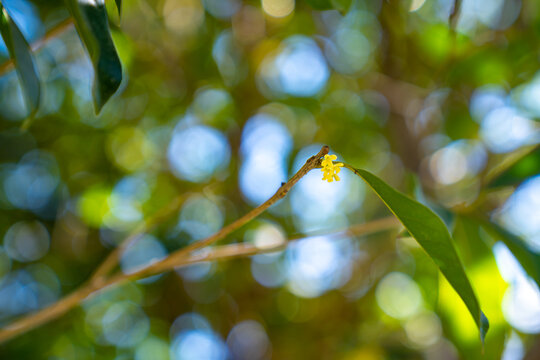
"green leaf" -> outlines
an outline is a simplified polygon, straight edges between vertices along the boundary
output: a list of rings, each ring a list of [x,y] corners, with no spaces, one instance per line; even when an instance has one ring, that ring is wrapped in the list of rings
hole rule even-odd
[[[0,3],[0,32],[10,55],[13,60],[21,85],[25,99],[25,103],[30,111],[30,119],[37,112],[40,101],[40,82],[36,64],[32,55],[31,50],[26,40],[16,24],[10,16],[4,7]]]
[[[540,288],[540,255],[535,252],[519,237],[498,225],[492,222],[486,221],[481,224],[484,228],[492,237],[501,241],[506,245],[527,273],[537,284]]]
[[[96,0],[91,2],[86,0],[66,0],[67,5],[74,19],[77,30],[90,56],[94,69],[94,74],[93,95],[96,112],[99,113],[104,105],[119,87],[122,79],[122,69],[120,60],[111,37],[105,5],[103,0]]]
[[[115,0],[115,2],[118,12],[119,17],[121,17],[122,5],[122,0]]]
[[[437,265],[443,274],[462,299],[473,317],[479,329],[482,343],[489,328],[488,320],[480,309],[478,301],[466,274],[464,268],[455,248],[450,234],[444,223],[435,213],[425,206],[397,191],[376,176],[365,170],[353,168],[346,166],[361,177],[376,193],[386,205],[424,249]]]
[[[460,254],[461,258],[465,264],[473,264],[476,260],[492,255],[491,249],[493,245],[492,243],[488,243],[486,237],[482,233],[481,224],[475,219],[465,215],[461,214],[456,216],[453,226],[452,236],[456,245],[460,250]]]

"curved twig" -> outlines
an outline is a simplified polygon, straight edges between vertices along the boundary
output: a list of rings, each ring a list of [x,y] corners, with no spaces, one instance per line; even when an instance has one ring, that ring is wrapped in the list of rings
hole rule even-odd
[[[37,327],[62,315],[77,305],[89,295],[108,286],[132,279],[145,277],[170,270],[194,258],[202,258],[196,255],[189,256],[195,251],[219,241],[258,216],[279,200],[283,198],[294,185],[311,170],[320,166],[320,158],[328,153],[329,147],[324,145],[317,154],[309,158],[299,171],[276,191],[276,193],[265,202],[209,237],[191,244],[171,254],[163,260],[154,263],[136,272],[129,274],[120,273],[107,280],[104,277],[108,271],[114,267],[122,249],[116,250],[106,259],[105,264],[99,267],[97,273],[87,284],[83,285],[77,290],[66,297],[53,304],[14,322],[0,331],[0,343],[7,341],[25,332]],[[127,239],[124,243],[126,247],[131,240]],[[199,261],[208,261],[204,258]]]

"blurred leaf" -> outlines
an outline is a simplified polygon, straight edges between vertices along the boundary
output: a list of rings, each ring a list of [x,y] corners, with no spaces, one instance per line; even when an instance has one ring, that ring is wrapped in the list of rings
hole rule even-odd
[[[531,276],[540,288],[540,255],[535,252],[521,239],[519,237],[493,222],[486,221],[481,224],[489,234],[495,238],[501,240],[506,245],[522,266],[529,276]]]
[[[492,255],[491,248],[492,244],[486,244],[485,237],[481,236],[481,232],[480,223],[475,219],[461,215],[455,217],[452,235],[458,249],[462,260],[466,265],[473,264],[480,259]]]
[[[94,4],[81,0],[67,0],[67,4],[70,11],[75,20],[75,24],[78,32],[89,53],[94,69],[94,74],[93,95],[96,112],[99,113],[103,106],[119,87],[122,79],[122,69],[120,61],[110,34],[108,20],[106,10],[104,3],[100,4]]]
[[[116,5],[118,12],[119,17],[121,17],[122,4],[122,0],[115,0]]]
[[[7,48],[16,68],[21,84],[22,89],[25,97],[25,101],[30,111],[30,119],[35,114],[38,109],[40,100],[40,82],[36,64],[31,53],[31,49],[23,35],[4,7],[0,3],[0,33],[5,42]]]
[[[498,187],[518,184],[529,177],[537,174],[540,167],[540,148],[537,144],[533,146],[524,147],[512,153],[507,155],[494,166],[487,171],[484,182],[489,185],[489,187]]]
[[[409,198],[391,187],[370,172],[360,169],[354,169],[355,173],[368,183],[386,205],[402,223],[438,266],[443,274],[462,299],[473,317],[480,331],[480,335],[483,342],[489,327],[488,320],[482,312],[477,299],[453,244],[451,236],[447,228],[441,219],[427,207]]]

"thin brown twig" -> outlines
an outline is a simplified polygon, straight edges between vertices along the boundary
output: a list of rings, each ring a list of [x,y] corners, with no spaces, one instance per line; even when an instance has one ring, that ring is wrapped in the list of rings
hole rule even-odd
[[[52,305],[13,323],[0,331],[0,343],[7,341],[38,326],[61,316],[85,300],[100,293],[100,290],[140,277],[135,274],[125,274],[121,273],[100,284],[94,284],[90,283]],[[297,237],[271,247],[260,248],[253,245],[244,243],[224,245],[213,248],[206,252],[192,255],[182,259],[178,259],[177,263],[171,265],[170,269],[183,267],[203,262],[233,259],[284,250],[288,246],[298,241],[320,236],[320,232],[306,234],[302,237]],[[335,233],[326,232],[325,235],[336,237],[351,235],[367,235],[396,228],[402,225],[395,218],[389,217],[357,225],[341,230]]]
[[[340,236],[348,234],[353,235],[364,235],[371,234],[378,231],[385,230],[391,228],[402,226],[398,219],[393,216],[371,221],[367,223],[359,224],[348,227],[338,230],[327,230],[312,232],[308,235],[311,237],[316,236]],[[303,234],[298,236],[289,237],[289,240],[294,240],[304,238],[307,236]]]
[[[38,326],[48,322],[61,316],[76,306],[90,294],[96,290],[89,286],[83,286],[72,293],[49,306],[22,318],[8,325],[1,330],[0,331],[0,344],[17,336]]]
[[[175,263],[179,259],[186,257],[186,255],[194,251],[210,245],[224,238],[258,216],[279,200],[286,196],[290,189],[304,176],[310,171],[320,165],[320,158],[329,152],[329,146],[323,146],[319,153],[309,158],[297,173],[277,190],[275,194],[263,203],[232,223],[226,226],[219,231],[207,238],[189,245],[176,251],[165,259],[150,266],[140,271],[138,275],[143,277],[170,269],[170,265]]]
[[[147,220],[142,223],[133,230],[128,237],[123,240],[107,257],[95,271],[89,280],[91,284],[98,285],[103,282],[104,282],[105,278],[109,273],[118,263],[119,258],[126,248],[134,243],[136,239],[140,238],[141,234],[149,231],[156,226],[170,217],[170,215],[177,211],[183,203],[185,199],[185,194],[181,194],[174,199],[168,204],[157,212]]]
[[[210,249],[207,253],[195,254],[185,259],[180,261],[176,264],[172,264],[172,268],[176,268],[190,265],[195,263],[236,258],[274,252],[284,250],[289,246],[303,240],[308,240],[318,236],[344,237],[350,235],[369,235],[387,230],[399,228],[403,225],[393,215],[385,218],[374,220],[367,223],[354,225],[337,231],[311,232],[300,236],[290,237],[286,240],[273,246],[263,247],[258,247],[254,245],[244,243],[224,245]]]
[[[46,33],[42,38],[31,44],[31,49],[35,52],[42,48],[46,43],[68,30],[73,26],[73,19],[70,17],[57,24],[46,32]],[[14,65],[13,60],[10,58],[0,65],[0,76],[13,69]]]
[[[399,228],[403,226],[395,217],[391,216],[362,224],[358,224],[353,226],[335,231],[319,231],[301,235],[302,236],[289,237],[287,241],[272,247],[267,247],[263,248],[248,244],[234,244],[217,247],[213,249],[206,248],[199,252],[192,253],[191,255],[186,254],[182,257],[176,257],[176,262],[168,261],[166,269],[161,266],[149,266],[141,270],[153,269],[153,271],[139,271],[132,273],[120,273],[113,277],[111,277],[103,287],[116,285],[129,280],[134,280],[164,272],[176,268],[189,265],[195,263],[232,258],[255,255],[256,254],[279,251],[284,249],[292,243],[301,240],[323,235],[335,237],[341,237],[349,235],[367,235],[386,230]]]
[[[0,343],[7,341],[21,334],[38,326],[61,316],[85,300],[100,293],[103,289],[121,284],[126,281],[141,277],[137,273],[129,274],[120,273],[105,282],[97,284],[89,283],[52,305],[13,323],[0,331]],[[203,262],[226,260],[285,250],[289,246],[299,241],[323,235],[323,232],[312,232],[299,237],[290,238],[286,241],[271,247],[259,247],[246,243],[223,245],[210,249],[206,252],[196,253],[179,260],[175,263],[170,265],[170,269],[183,267]],[[367,235],[397,228],[402,225],[393,216],[361,224],[355,225],[348,228],[339,230],[335,233],[328,231],[324,235],[335,237],[341,237],[349,235]]]
[[[209,237],[194,243],[174,252],[164,259],[154,263],[136,272],[129,274],[121,273],[105,281],[89,282],[71,294],[48,307],[20,319],[0,330],[0,343],[4,342],[62,315],[77,305],[90,294],[111,285],[132,279],[145,277],[172,269],[188,259],[190,254],[194,251],[215,243],[255,218],[279,200],[283,198],[294,185],[311,170],[319,166],[321,157],[327,154],[329,150],[328,146],[323,146],[317,154],[309,158],[299,171],[288,181],[280,187],[272,197],[240,218],[228,225]]]
[[[452,29],[456,30],[458,21],[461,13],[462,7],[462,0],[456,0],[454,4],[454,6],[449,17],[449,24]]]

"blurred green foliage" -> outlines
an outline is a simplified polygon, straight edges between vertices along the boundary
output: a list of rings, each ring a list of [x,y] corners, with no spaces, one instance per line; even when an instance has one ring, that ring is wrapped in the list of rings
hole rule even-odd
[[[339,160],[368,171],[437,212],[451,230],[457,251],[490,326],[483,348],[472,316],[425,251],[406,233],[396,229],[370,234],[325,234],[392,215],[360,179],[343,170],[340,182],[324,183],[317,169],[300,181],[284,200],[225,240],[226,244],[246,242],[260,246],[306,236],[281,252],[192,266],[105,290],[62,317],[0,345],[1,359],[455,359],[519,359],[539,348],[540,318],[537,261],[540,252],[539,71],[540,4],[533,0],[461,0],[414,0],[410,1],[314,0],[149,0],[123,1],[67,1],[73,6],[101,7],[100,27],[76,13],[77,32],[63,1],[1,0],[2,4],[28,43],[33,44],[41,95],[36,114],[25,100],[30,74],[20,62],[10,63],[10,50],[0,43],[0,301],[0,324],[3,328],[16,319],[57,301],[85,283],[106,256],[135,228],[183,193],[182,207],[146,233],[120,257],[118,270],[128,272],[218,231],[272,195],[324,143]],[[30,115],[34,118],[26,131],[20,129]]]

